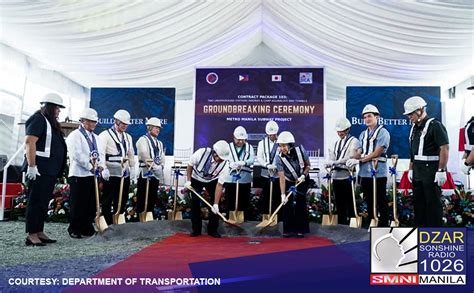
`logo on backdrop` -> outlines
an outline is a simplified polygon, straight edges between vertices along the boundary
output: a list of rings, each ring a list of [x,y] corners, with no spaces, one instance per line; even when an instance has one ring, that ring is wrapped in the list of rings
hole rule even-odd
[[[300,72],[299,77],[299,83],[302,84],[311,84],[313,83],[313,79],[312,72]]]
[[[282,80],[282,76],[280,75],[272,75],[272,82],[281,82]]]
[[[207,74],[206,79],[207,83],[213,85],[217,83],[218,81],[218,76],[215,72],[211,72]]]
[[[240,82],[245,82],[249,81],[249,75],[240,75],[239,73],[239,78],[238,78]]]

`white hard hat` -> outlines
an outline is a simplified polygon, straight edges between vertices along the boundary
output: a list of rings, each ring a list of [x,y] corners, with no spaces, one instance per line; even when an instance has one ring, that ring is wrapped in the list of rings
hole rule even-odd
[[[426,106],[427,104],[424,99],[418,96],[414,96],[407,99],[404,104],[404,111],[403,115],[407,115],[413,112]]]
[[[239,127],[236,127],[233,133],[234,137],[237,139],[247,139],[248,137],[247,133],[245,128],[241,126],[237,126]]]
[[[98,116],[97,111],[91,108],[85,108],[81,113],[80,117],[81,119],[85,119],[93,121],[98,121]]]
[[[338,120],[337,121],[335,125],[335,130],[338,131],[342,131],[346,130],[351,127],[351,123],[350,122],[347,118],[343,117]]]
[[[125,124],[130,124],[130,119],[131,117],[128,111],[121,109],[115,113],[113,117],[118,120]]]
[[[295,139],[291,132],[287,131],[284,131],[279,134],[277,141],[278,144],[282,144],[295,143]]]
[[[367,113],[372,113],[380,115],[378,114],[380,114],[378,108],[375,106],[371,104],[366,105],[363,109],[362,114],[363,115]]]
[[[160,119],[159,119],[155,117],[151,117],[153,118],[149,118],[146,122],[146,125],[149,126],[156,126],[161,128],[162,127]]]
[[[218,140],[213,146],[213,149],[219,157],[223,160],[228,160],[230,157],[230,149],[229,145],[226,141],[222,140]]]
[[[277,134],[279,129],[278,124],[274,121],[272,120],[267,122],[265,130],[267,135],[272,135]]]
[[[55,93],[49,93],[45,95],[44,95],[40,101],[40,103],[49,103],[54,104],[62,108],[65,108],[62,97],[59,95]]]

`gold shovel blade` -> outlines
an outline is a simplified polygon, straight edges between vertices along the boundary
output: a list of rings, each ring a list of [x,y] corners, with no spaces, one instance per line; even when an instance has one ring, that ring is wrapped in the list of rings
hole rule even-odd
[[[352,217],[354,218],[350,218],[350,222],[349,227],[352,228],[361,228],[361,222],[359,217]]]
[[[391,227],[399,227],[399,221],[391,221],[390,226]]]
[[[374,219],[372,219],[370,223],[370,227],[377,227],[378,225],[378,220]]]
[[[124,224],[125,222],[125,218],[124,214],[117,214],[119,215],[114,214],[113,217],[113,223],[116,224],[121,225],[119,224]]]
[[[327,215],[323,215],[322,221],[322,225],[337,225],[337,215],[333,215],[325,214]]]
[[[257,227],[261,227],[272,226],[277,225],[278,219],[277,221],[277,216],[276,214],[272,221],[270,221],[271,217],[271,215],[269,214],[264,214],[262,220],[263,221],[255,226]]]
[[[95,218],[95,223],[97,231],[101,232],[105,231],[108,227],[107,222],[106,222],[104,217],[102,216]]]

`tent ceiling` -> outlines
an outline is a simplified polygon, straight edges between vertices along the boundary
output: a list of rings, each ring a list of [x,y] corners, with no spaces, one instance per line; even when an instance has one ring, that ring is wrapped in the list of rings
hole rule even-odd
[[[176,87],[178,98],[191,98],[195,67],[200,66],[267,65],[326,66],[328,97],[334,99],[344,98],[346,85],[440,85],[445,89],[453,86],[472,75],[474,70],[473,51],[473,19],[474,7],[471,1],[285,1],[279,0],[237,1],[62,1],[1,1],[1,39],[3,43],[41,62],[47,68],[58,71],[86,87]]]

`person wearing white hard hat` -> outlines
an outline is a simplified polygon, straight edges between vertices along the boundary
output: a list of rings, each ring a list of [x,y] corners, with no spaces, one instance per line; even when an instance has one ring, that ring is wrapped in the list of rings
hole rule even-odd
[[[25,242],[26,245],[38,246],[44,246],[48,243],[53,243],[57,241],[49,238],[44,231],[44,223],[47,216],[48,203],[52,197],[53,190],[58,177],[62,177],[66,165],[67,147],[64,140],[64,134],[58,121],[60,109],[65,107],[63,103],[63,99],[57,93],[49,93],[42,97],[41,102],[41,108],[28,118],[25,124],[25,159],[23,165],[23,169],[26,173],[28,185],[27,193],[28,201],[26,212],[26,228],[27,236]]]
[[[461,172],[469,176],[470,173],[474,167],[474,115],[467,123],[464,128],[464,152],[461,163],[460,168]]]
[[[229,165],[229,170],[226,171],[227,175],[225,179],[225,194],[228,210],[232,211],[235,210],[236,188],[236,182],[239,182],[238,210],[246,212],[249,203],[252,178],[252,166],[254,162],[254,149],[247,141],[248,135],[245,128],[241,126],[235,128],[233,135],[234,136],[233,141],[229,143],[230,150]]]
[[[134,149],[131,135],[125,132],[130,122],[130,115],[128,111],[121,109],[114,114],[115,121],[112,127],[100,133],[99,137],[101,141],[99,153],[105,157],[105,163],[106,167],[102,172],[102,176],[104,180],[102,204],[102,212],[108,224],[112,224],[112,204],[114,208],[114,213],[117,211],[121,177],[124,177],[121,207],[119,213],[123,213],[128,199],[129,188],[131,179],[135,178],[135,172]]]
[[[441,186],[447,181],[447,173],[446,169],[449,151],[449,141],[446,129],[442,123],[436,119],[428,117],[426,109],[427,104],[424,99],[418,96],[414,96],[407,99],[404,104],[404,115],[407,115],[412,125],[409,136],[410,148],[410,155],[409,178],[413,186],[414,205],[415,223],[417,227],[442,227],[443,208],[441,200]]]
[[[272,120],[267,122],[265,129],[266,137],[260,141],[259,141],[257,149],[257,161],[261,168],[261,175],[263,179],[263,186],[262,195],[263,205],[262,210],[264,214],[268,214],[269,210],[270,186],[270,182],[277,177],[276,165],[274,163],[274,159],[279,153],[277,141],[279,127],[275,121]],[[280,203],[280,198],[278,195],[280,194],[279,185],[274,183],[272,190],[272,212]]]
[[[377,205],[376,209],[380,216],[379,217],[378,227],[386,227],[389,225],[388,200],[386,195],[387,171],[387,158],[386,153],[389,147],[390,141],[390,134],[383,126],[378,124],[380,115],[379,110],[373,104],[368,104],[363,108],[362,115],[367,128],[360,134],[359,139],[361,145],[361,159],[351,159],[347,160],[346,165],[350,168],[359,163],[359,171],[358,175],[360,179],[361,188],[368,207],[368,213],[369,219],[374,219],[374,210],[373,177],[376,177],[376,189]],[[373,169],[372,161],[377,158],[377,168]]]
[[[361,156],[358,151],[361,147],[359,140],[350,134],[351,124],[347,118],[343,117],[338,120],[335,125],[335,129],[339,138],[335,143],[333,148],[329,150],[329,160],[325,165],[326,168],[331,168],[332,174],[334,195],[336,199],[336,206],[339,224],[348,225],[350,217],[355,217],[353,207],[353,203],[351,187],[351,183],[349,180],[350,174],[346,162],[350,159],[357,159]]]
[[[94,176],[98,176],[105,167],[105,157],[99,154],[100,139],[94,132],[97,124],[98,118],[97,112],[91,108],[85,108],[80,115],[81,124],[78,129],[71,132],[66,139],[66,143],[68,147],[69,162],[70,162],[68,183],[70,184],[70,215],[68,231],[69,235],[73,238],[82,238],[82,236],[91,236],[95,234],[95,230],[93,225],[96,212],[95,189]]]
[[[220,196],[216,196],[216,186],[220,177],[223,181],[224,172],[228,169],[227,161],[230,157],[230,150],[229,145],[225,140],[220,140],[215,143],[212,148],[200,148],[191,156],[187,168],[187,178],[192,179],[184,184],[186,189],[191,187],[200,193],[204,188],[210,196],[210,202],[213,203],[212,212],[209,213],[209,220],[207,228],[207,232],[209,236],[217,238],[222,236],[217,232],[219,217],[216,215],[219,211],[219,206]],[[196,195],[192,194],[191,213],[192,231],[190,235],[192,237],[200,236],[202,232],[201,207],[201,201]]]
[[[292,132],[284,131],[279,134],[277,141],[280,149],[280,153],[275,159],[275,164],[277,168],[281,193],[281,202],[284,203],[283,212],[283,237],[294,237],[303,238],[305,233],[309,233],[309,226],[306,195],[308,188],[309,171],[311,167],[308,155],[302,145],[297,146]],[[292,192],[288,199],[286,197],[287,193],[295,186],[297,182],[302,182],[296,187],[296,192]]]
[[[147,212],[152,212],[154,208],[159,185],[164,179],[164,174],[163,170],[165,165],[165,149],[163,143],[158,138],[162,125],[160,119],[153,117],[146,121],[147,133],[139,138],[136,144],[140,170],[140,173],[137,182],[137,203],[138,213],[144,212],[146,192],[146,187],[147,177],[149,177],[149,188],[148,195]]]

